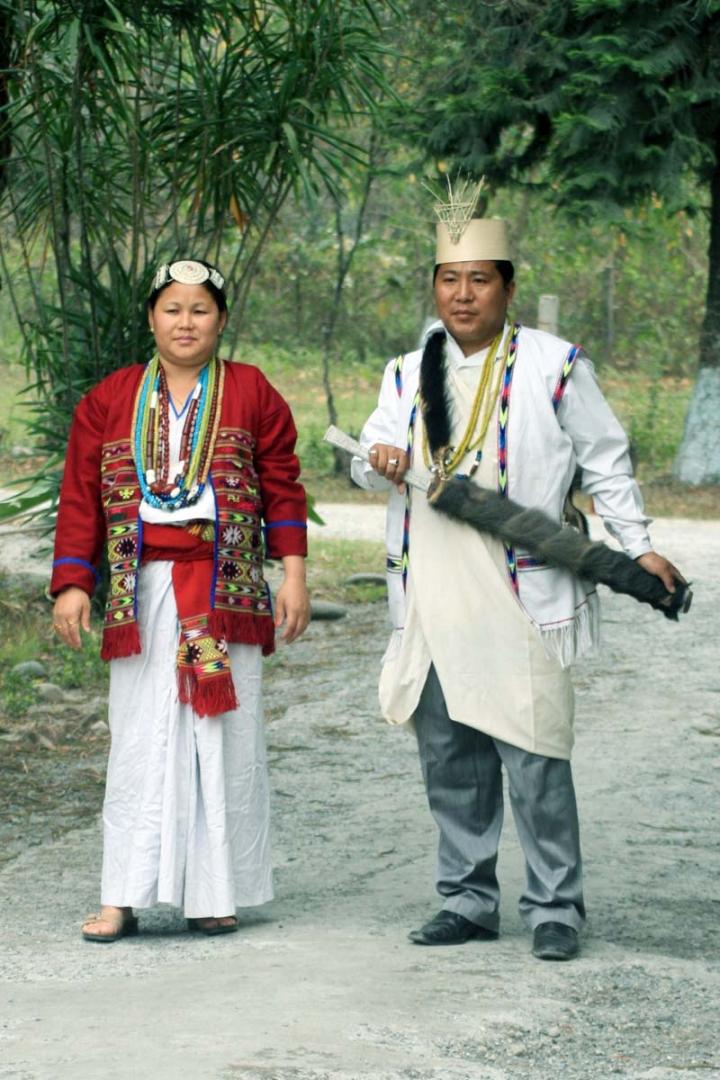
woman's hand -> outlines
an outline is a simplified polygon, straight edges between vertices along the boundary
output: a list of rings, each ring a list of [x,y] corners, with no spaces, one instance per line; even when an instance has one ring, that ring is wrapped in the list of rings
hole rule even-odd
[[[71,586],[63,590],[56,599],[53,611],[53,626],[57,634],[67,645],[76,650],[81,648],[80,627],[86,633],[90,633],[90,598],[84,590],[78,587]]]
[[[288,644],[297,639],[306,629],[310,619],[310,602],[305,580],[305,561],[303,556],[285,556],[283,560],[285,575],[284,581],[278,590],[275,599],[275,625],[277,629],[284,624],[284,628],[280,639]]]
[[[369,449],[369,462],[378,474],[384,476],[387,480],[396,485],[401,493],[405,491],[405,485],[402,480],[409,466],[409,459],[407,453],[402,449],[398,447],[380,443],[376,443]]]

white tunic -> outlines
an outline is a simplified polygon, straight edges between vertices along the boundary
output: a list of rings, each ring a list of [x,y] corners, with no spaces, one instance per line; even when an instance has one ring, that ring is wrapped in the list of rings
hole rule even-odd
[[[411,500],[409,562],[405,594],[402,589],[401,562],[405,499],[392,491],[388,516],[389,594],[394,630],[385,658],[380,687],[382,712],[391,723],[404,723],[412,717],[431,662],[435,663],[451,717],[529,751],[554,757],[569,758],[572,742],[572,687],[562,667],[591,644],[597,633],[597,603],[593,588],[561,570],[546,568],[519,573],[519,596],[510,590],[502,546],[436,514],[417,493]],[[583,466],[584,489],[590,491],[609,528],[634,556],[650,549],[640,495],[632,479],[625,436],[599,391],[585,358],[578,360],[557,416],[552,406],[552,394],[571,344],[524,327],[520,333],[508,424],[509,495],[527,506],[538,506],[558,519],[577,461]],[[360,436],[365,447],[379,441],[403,447],[419,379],[420,352],[407,356],[399,379],[396,364],[388,364],[378,406]],[[474,387],[485,352],[466,358],[448,334],[449,371],[459,394],[463,383]],[[486,487],[497,486],[497,423],[490,425],[479,478]],[[353,463],[353,477],[364,486],[389,486],[357,459]],[[413,468],[422,469],[421,454],[413,452]]]

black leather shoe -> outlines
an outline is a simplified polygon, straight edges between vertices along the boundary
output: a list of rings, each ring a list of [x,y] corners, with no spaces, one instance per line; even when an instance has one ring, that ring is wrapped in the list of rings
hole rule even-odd
[[[409,940],[415,944],[431,946],[446,946],[462,944],[473,938],[479,938],[483,940],[495,940],[498,936],[497,932],[489,930],[453,912],[442,910],[420,929],[409,932]]]
[[[539,924],[534,931],[532,952],[535,957],[544,960],[567,961],[578,955],[579,948],[577,931],[566,924],[550,921]]]

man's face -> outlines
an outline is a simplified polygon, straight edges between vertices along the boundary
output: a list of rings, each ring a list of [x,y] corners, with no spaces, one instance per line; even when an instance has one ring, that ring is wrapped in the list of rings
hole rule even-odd
[[[436,306],[438,315],[467,356],[487,346],[504,326],[507,307],[514,293],[514,282],[506,286],[500,273],[492,261],[442,263],[437,272],[434,285]]]

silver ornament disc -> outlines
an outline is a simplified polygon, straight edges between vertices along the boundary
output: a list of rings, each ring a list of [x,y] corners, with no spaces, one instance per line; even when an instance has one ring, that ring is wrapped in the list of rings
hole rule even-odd
[[[172,263],[169,267],[169,275],[175,281],[182,284],[195,285],[202,284],[210,278],[210,271],[203,264],[193,260],[187,260]]]

